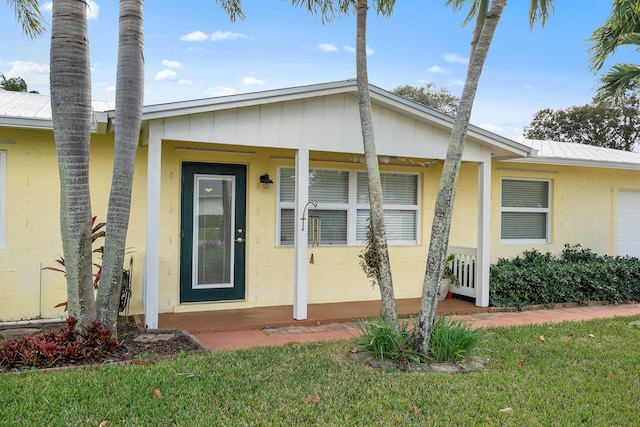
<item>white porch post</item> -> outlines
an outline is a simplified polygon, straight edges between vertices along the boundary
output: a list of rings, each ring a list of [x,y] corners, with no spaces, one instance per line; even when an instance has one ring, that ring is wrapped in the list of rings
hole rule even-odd
[[[143,306],[145,317],[145,323],[149,329],[158,329],[158,323],[159,264],[160,228],[161,160],[161,127],[151,122],[149,133],[147,175],[147,200],[146,257],[143,285]]]
[[[295,253],[294,258],[295,273],[294,282],[293,317],[297,320],[303,320],[307,319],[307,273],[308,269],[307,262],[308,251],[307,242],[307,231],[308,221],[302,221],[304,210],[308,202],[309,168],[309,149],[300,149],[296,152],[295,161],[295,210],[294,214],[295,220],[294,249]]]
[[[477,285],[476,294],[476,305],[482,307],[487,307],[489,304],[489,277],[490,255],[490,212],[491,190],[491,163],[490,154],[487,154],[484,161],[478,164],[478,221],[476,281]]]

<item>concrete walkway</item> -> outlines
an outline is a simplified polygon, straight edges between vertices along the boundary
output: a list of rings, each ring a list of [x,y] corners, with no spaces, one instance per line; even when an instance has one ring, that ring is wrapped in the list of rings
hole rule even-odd
[[[189,332],[211,351],[220,350],[246,348],[257,346],[282,345],[286,344],[312,342],[339,339],[349,339],[359,335],[359,330],[354,322],[336,323],[313,326],[291,326],[253,330],[242,330],[215,332],[198,330]],[[566,321],[580,321],[598,318],[611,318],[619,316],[640,315],[640,304],[632,304],[610,305],[534,310],[517,312],[502,312],[455,315],[450,318],[464,321],[474,327],[513,326],[513,325],[555,323]]]

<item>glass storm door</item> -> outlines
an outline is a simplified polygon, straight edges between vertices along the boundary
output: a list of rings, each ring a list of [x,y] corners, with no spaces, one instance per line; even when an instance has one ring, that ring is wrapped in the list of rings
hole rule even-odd
[[[183,163],[182,182],[181,264],[180,285],[181,302],[195,302],[244,299],[245,294],[245,225],[246,203],[246,167],[242,165],[228,165],[193,163]]]

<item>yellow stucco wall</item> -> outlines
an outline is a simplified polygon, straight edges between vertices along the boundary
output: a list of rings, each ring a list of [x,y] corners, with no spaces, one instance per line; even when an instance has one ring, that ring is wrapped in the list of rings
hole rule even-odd
[[[498,258],[511,258],[520,254],[525,250],[534,249],[559,255],[566,244],[574,245],[579,243],[582,247],[592,249],[595,253],[612,255],[616,253],[616,213],[617,195],[619,190],[640,190],[640,171],[583,167],[576,167],[500,162],[493,164],[492,181],[491,225],[491,263],[496,262]],[[550,241],[546,244],[511,244],[500,241],[500,198],[501,180],[504,178],[544,179],[551,183],[551,212]]]
[[[0,321],[30,319],[39,317],[48,318],[65,316],[64,310],[53,306],[66,300],[66,286],[63,274],[47,270],[41,271],[41,267],[59,266],[55,261],[62,253],[59,226],[59,179],[54,139],[51,131],[41,131],[14,129],[2,129],[3,138],[13,139],[16,143],[1,145],[0,149],[6,152],[7,163],[5,249],[0,250]],[[93,135],[91,142],[90,180],[93,211],[100,222],[105,220],[110,186],[113,155],[113,136]],[[142,254],[144,248],[146,204],[146,168],[144,162],[139,161],[133,193],[132,217],[127,246],[132,255]],[[139,289],[132,302],[140,306]],[[135,274],[138,278],[142,268],[139,262]],[[146,149],[140,148],[140,156],[146,158]]]

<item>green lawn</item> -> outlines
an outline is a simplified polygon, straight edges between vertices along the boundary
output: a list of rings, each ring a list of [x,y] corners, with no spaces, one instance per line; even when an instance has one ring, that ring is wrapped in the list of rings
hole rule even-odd
[[[109,426],[140,425],[216,425],[320,425],[341,426],[354,425],[405,426],[456,425],[579,426],[640,425],[640,328],[629,323],[640,318],[636,316],[576,323],[492,329],[483,353],[490,359],[487,370],[469,374],[404,373],[378,370],[362,366],[344,357],[354,343],[349,341],[243,350],[196,355],[160,362],[153,366],[135,365],[88,370],[77,369],[44,373],[37,372],[0,376],[0,425],[78,425],[97,426],[105,420]],[[160,398],[153,393],[156,389],[162,393]],[[511,412],[499,412],[505,408],[512,408]]]

